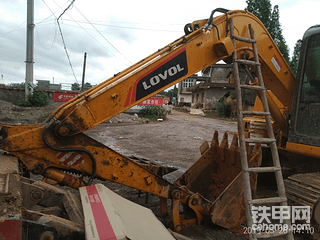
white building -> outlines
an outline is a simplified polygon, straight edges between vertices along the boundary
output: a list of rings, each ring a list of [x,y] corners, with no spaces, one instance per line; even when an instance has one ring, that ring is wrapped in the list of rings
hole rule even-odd
[[[177,97],[178,99],[178,103],[182,105],[187,105],[191,106],[192,98],[192,92],[185,90],[188,88],[196,84],[197,79],[197,75],[193,75],[179,82],[178,87],[178,93]]]

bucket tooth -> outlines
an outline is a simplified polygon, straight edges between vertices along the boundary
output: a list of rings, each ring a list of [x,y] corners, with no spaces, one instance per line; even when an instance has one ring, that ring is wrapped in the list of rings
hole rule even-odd
[[[237,134],[233,134],[233,138],[230,146],[229,153],[230,162],[233,166],[237,161],[241,161],[240,160],[237,156],[236,152],[238,149],[238,139]]]
[[[230,147],[231,148],[238,147],[238,138],[237,133],[236,135],[234,132],[232,141]]]
[[[226,131],[223,136],[223,138],[220,145],[221,148],[228,148],[228,134]]]
[[[243,196],[243,189],[241,173],[241,168],[240,153],[238,145],[238,138],[236,134],[233,135],[233,139],[229,148],[228,145],[228,134],[224,132],[224,136],[219,146],[218,133],[216,130],[211,143],[211,145],[189,169],[174,183],[180,186],[185,186],[189,191],[200,194],[205,198],[212,202],[211,215],[212,222],[216,224],[231,230],[236,231],[240,230],[240,224],[242,224],[245,219],[245,206]],[[253,153],[247,152],[248,161],[250,167],[258,167],[261,163],[261,149],[259,145],[256,145],[254,149]],[[253,176],[250,180],[254,187],[257,178]]]
[[[220,153],[220,157],[223,162],[227,160],[226,159],[228,160],[228,134],[226,131],[223,136],[223,138],[221,142],[219,151]]]
[[[211,143],[211,147],[204,153],[200,157],[175,183],[180,186],[184,186],[190,191],[199,193],[204,197],[213,202],[214,202],[225,189],[241,171],[240,153],[237,144],[238,136],[233,136],[233,142],[229,149],[227,146],[228,133],[224,133],[223,139],[219,147],[218,134],[216,130]],[[248,152],[248,159],[251,159],[253,155]],[[258,161],[255,157],[253,160]]]
[[[211,148],[213,146],[217,146],[218,148],[219,145],[218,132],[216,131],[215,130],[213,138],[211,142]]]

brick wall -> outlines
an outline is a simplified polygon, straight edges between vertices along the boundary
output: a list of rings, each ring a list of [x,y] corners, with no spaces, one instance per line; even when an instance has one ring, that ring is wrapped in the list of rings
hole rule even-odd
[[[20,102],[24,100],[25,96],[25,89],[23,88],[15,88],[4,86],[0,86],[0,100],[11,102]],[[62,91],[48,90],[44,90],[48,95],[50,103],[51,102],[53,102],[53,93],[56,92],[70,93],[74,93],[77,91]]]

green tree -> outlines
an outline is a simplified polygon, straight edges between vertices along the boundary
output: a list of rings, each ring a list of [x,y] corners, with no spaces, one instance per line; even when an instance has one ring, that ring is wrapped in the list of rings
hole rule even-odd
[[[300,50],[302,42],[302,41],[300,38],[296,43],[294,49],[292,58],[289,64],[290,67],[294,75],[298,74],[297,73],[298,65],[300,54]]]
[[[176,100],[177,99],[178,89],[175,84],[174,87],[174,88],[167,91],[163,91],[159,93],[162,95],[164,95],[170,97],[170,101],[173,101],[173,96]]]
[[[279,49],[283,55],[288,64],[290,62],[289,53],[289,48],[283,35],[281,26],[279,18],[280,18],[280,14],[278,5],[275,5],[273,11],[271,15],[270,27],[269,27],[271,32],[270,34],[271,36],[274,40]]]
[[[34,107],[39,107],[47,105],[49,103],[49,99],[47,93],[41,90],[37,87],[33,88],[33,93],[27,97],[27,98],[29,102]]]
[[[84,88],[88,89],[94,87],[90,84],[92,83],[87,82],[84,84]]]
[[[271,15],[272,8],[271,4],[269,0],[246,0],[247,6],[246,10],[258,17],[267,29],[269,32]]]
[[[80,90],[80,84],[76,82],[77,83],[73,83],[71,86],[71,90],[74,90],[72,91],[76,90]]]
[[[278,4],[274,6],[273,10],[272,11],[272,6],[270,2],[270,0],[246,0],[247,6],[246,10],[250,12],[260,19],[260,20],[264,25],[276,44],[283,55],[285,59],[288,63],[290,62],[289,53],[289,49],[284,37],[282,33],[282,30],[281,25],[279,20],[280,16]]]
[[[173,89],[171,89],[171,95],[170,100],[173,101],[173,98],[177,99],[178,89],[176,85],[175,84]]]

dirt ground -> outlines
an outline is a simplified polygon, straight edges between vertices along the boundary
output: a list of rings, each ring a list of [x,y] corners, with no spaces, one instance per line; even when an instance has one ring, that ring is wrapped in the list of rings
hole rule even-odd
[[[128,123],[102,124],[86,132],[86,134],[124,155],[130,156],[133,155],[137,157],[161,161],[180,169],[171,176],[173,181],[192,165],[200,156],[199,146],[205,141],[211,142],[215,130],[219,131],[219,140],[221,140],[225,131],[229,133],[229,141],[231,142],[233,133],[237,132],[237,127],[236,122],[229,120],[224,120],[218,119],[214,120],[203,117],[175,111],[162,122],[149,122],[148,124]]]
[[[0,100],[0,122],[4,123],[25,124],[33,124],[40,123],[46,120],[47,117],[57,108],[63,103],[61,102],[55,102],[51,103],[46,106],[42,107],[21,107],[5,101]]]
[[[211,142],[214,131],[219,131],[219,142],[221,142],[224,132],[228,133],[229,145],[232,139],[233,134],[237,132],[237,122],[230,119],[209,118],[176,111],[172,111],[172,115],[167,115],[166,121],[162,122],[150,122],[147,124],[133,123],[126,123],[102,124],[86,132],[86,134],[124,155],[150,159],[159,162],[178,168],[178,170],[163,177],[167,180],[173,182],[183,174],[200,156],[200,145],[205,141]],[[193,226],[189,227],[182,230],[182,234],[192,239],[205,240],[223,240],[232,239],[237,240],[248,239],[248,237],[240,234],[234,233],[208,222],[203,227]],[[160,216],[158,201],[158,197],[148,195],[148,202],[147,204],[145,192],[138,198],[138,191],[108,182],[104,184],[122,196],[151,209],[158,216]],[[262,197],[267,197],[266,191],[270,194],[274,194],[273,190],[267,190],[264,187],[258,194]],[[306,236],[298,235],[294,239],[313,239],[312,236]],[[272,238],[275,239],[287,239],[284,237]]]
[[[178,168],[178,170],[163,177],[167,180],[173,182],[185,172],[201,155],[199,148],[201,144],[205,141],[211,142],[215,129],[219,132],[220,141],[225,131],[229,132],[229,141],[232,141],[232,133],[236,132],[237,127],[236,122],[229,120],[216,120],[174,111],[173,111],[164,122],[149,122],[148,124],[132,123],[122,123],[102,124],[86,132],[86,134],[124,155],[129,156],[133,155],[140,158],[145,158],[170,165]],[[194,226],[185,229],[181,232],[192,239],[206,240],[204,239],[247,239],[247,237],[237,234],[231,232],[209,223],[205,226],[201,227]],[[124,187],[119,188],[109,183],[107,186],[126,198],[152,209],[156,215],[160,214],[158,206],[159,202],[158,197],[149,195],[147,204],[144,192],[140,198],[137,198],[138,192],[129,188],[125,191]]]
[[[84,133],[124,155],[150,159],[159,162],[176,167],[178,170],[163,177],[168,181],[173,182],[195,162],[200,156],[199,146],[205,141],[211,142],[215,130],[219,131],[219,140],[221,140],[224,132],[228,132],[229,138],[229,142],[231,142],[233,133],[237,132],[237,122],[229,119],[222,119],[202,117],[176,111],[172,111],[172,114],[167,116],[166,120],[162,122],[148,122],[126,114],[122,114]],[[6,102],[0,101],[0,122],[26,124],[41,123],[62,103],[53,103],[41,108],[24,108],[18,107]],[[247,236],[234,233],[208,222],[202,227],[194,226],[183,229],[181,233],[192,239],[205,240],[224,240],[233,239],[237,240],[248,239]],[[139,194],[137,190],[113,183],[109,182],[104,182],[105,185],[117,193],[133,201],[151,209],[159,217],[159,201],[158,197],[143,193]],[[304,236],[295,239],[307,239]],[[97,180],[94,182],[102,182]]]

